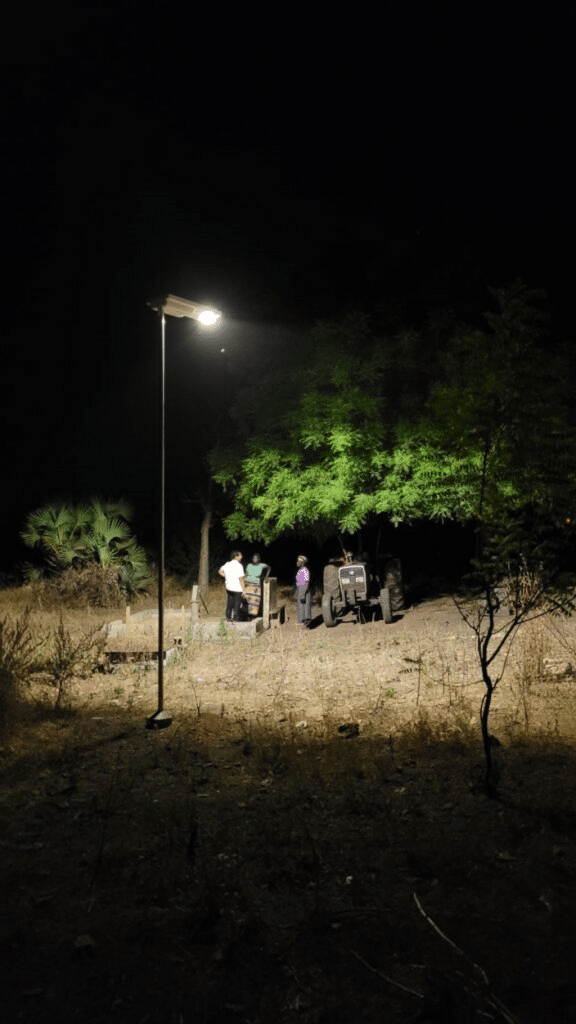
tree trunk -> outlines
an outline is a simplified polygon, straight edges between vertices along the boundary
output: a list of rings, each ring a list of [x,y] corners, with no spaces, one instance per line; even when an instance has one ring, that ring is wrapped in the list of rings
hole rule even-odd
[[[489,731],[489,718],[491,702],[494,687],[490,677],[485,674],[485,683],[488,678],[486,694],[482,703],[481,714],[481,727],[483,746],[485,758],[484,791],[491,798],[496,798],[498,794],[498,780],[494,764],[492,749],[492,738]]]
[[[207,493],[202,503],[204,512],[200,530],[201,535],[198,580],[199,591],[202,596],[207,592],[209,584],[209,537],[212,524],[212,481],[210,481]]]

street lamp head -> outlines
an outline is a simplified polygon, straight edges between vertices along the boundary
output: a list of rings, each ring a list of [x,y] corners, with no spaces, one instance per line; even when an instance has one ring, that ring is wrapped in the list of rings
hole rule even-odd
[[[220,318],[221,314],[214,310],[207,309],[199,314],[198,317],[199,322],[206,326],[211,326],[215,324]]]
[[[206,326],[210,326],[216,323],[221,317],[221,313],[205,305],[170,294],[148,301],[147,305],[152,309],[163,314],[181,318],[185,317],[196,320]]]

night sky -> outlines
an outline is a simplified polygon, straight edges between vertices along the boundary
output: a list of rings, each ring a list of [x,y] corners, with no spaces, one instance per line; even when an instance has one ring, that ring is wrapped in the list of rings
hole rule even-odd
[[[211,23],[168,7],[125,4],[120,12],[102,6],[15,19],[5,62],[7,106],[4,166],[4,303],[2,359],[3,481],[0,570],[18,558],[17,535],[27,512],[58,497],[127,496],[136,505],[138,525],[145,534],[156,521],[159,320],[146,306],[147,299],[170,292],[218,306],[227,321],[213,342],[185,322],[167,321],[167,453],[169,473],[188,472],[193,490],[195,457],[181,425],[193,423],[205,391],[216,388],[247,345],[253,353],[274,332],[295,330],[319,317],[397,305],[413,316],[431,306],[456,304],[464,312],[482,308],[487,285],[502,285],[519,276],[550,293],[556,333],[569,339],[576,324],[572,253],[575,222],[573,135],[573,53],[576,18],[572,4],[556,14],[495,16],[463,6],[458,16],[408,4],[383,20],[356,9],[320,20],[286,8],[251,22],[249,10],[233,25],[225,11]],[[178,501],[182,481],[167,480],[169,500]]]

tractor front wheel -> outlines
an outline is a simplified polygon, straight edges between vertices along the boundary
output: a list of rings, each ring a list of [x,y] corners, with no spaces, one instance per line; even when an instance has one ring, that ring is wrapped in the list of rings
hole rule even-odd
[[[325,593],[322,599],[322,614],[325,626],[328,627],[332,627],[336,625],[336,616],[334,606],[333,594]]]
[[[385,587],[380,590],[380,605],[381,605],[383,621],[388,624],[392,623],[393,617],[391,608],[390,591],[388,587]]]

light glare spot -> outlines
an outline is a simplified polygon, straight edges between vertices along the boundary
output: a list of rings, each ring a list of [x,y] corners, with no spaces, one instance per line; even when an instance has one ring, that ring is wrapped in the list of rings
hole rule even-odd
[[[198,319],[201,323],[207,326],[213,325],[219,318],[220,314],[214,311],[206,310],[199,314]]]

